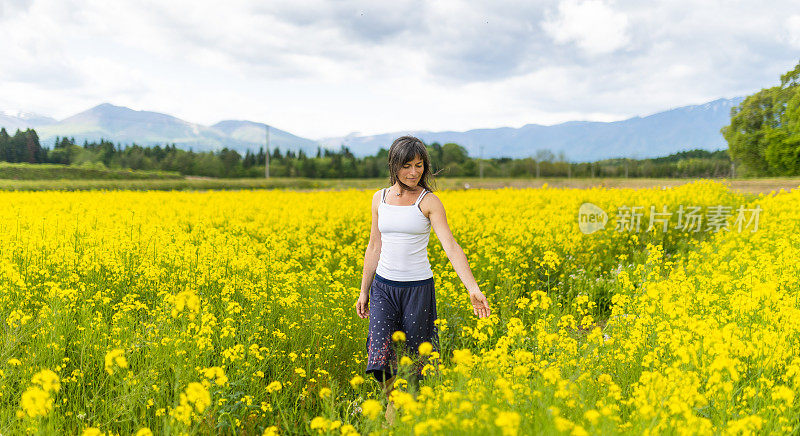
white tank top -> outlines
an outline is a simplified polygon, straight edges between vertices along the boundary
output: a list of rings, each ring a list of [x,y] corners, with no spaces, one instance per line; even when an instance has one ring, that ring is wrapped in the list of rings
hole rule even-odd
[[[427,249],[431,227],[429,218],[424,215],[418,206],[421,200],[429,192],[424,189],[414,204],[410,206],[390,205],[385,202],[386,188],[382,194],[382,199],[378,209],[378,227],[381,234],[381,251],[376,273],[385,279],[400,281],[408,281],[425,280],[433,276],[428,257]]]

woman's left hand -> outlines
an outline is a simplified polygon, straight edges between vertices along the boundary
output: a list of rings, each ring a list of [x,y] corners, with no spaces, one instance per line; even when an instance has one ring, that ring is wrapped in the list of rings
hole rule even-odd
[[[471,291],[469,294],[471,302],[473,306],[473,310],[474,314],[480,318],[486,317],[490,315],[491,311],[488,304],[487,299],[481,291]]]

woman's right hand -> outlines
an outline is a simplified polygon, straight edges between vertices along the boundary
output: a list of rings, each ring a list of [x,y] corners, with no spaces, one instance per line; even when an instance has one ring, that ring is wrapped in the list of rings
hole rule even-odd
[[[369,317],[369,295],[362,291],[356,303],[356,308],[358,316],[363,319]]]

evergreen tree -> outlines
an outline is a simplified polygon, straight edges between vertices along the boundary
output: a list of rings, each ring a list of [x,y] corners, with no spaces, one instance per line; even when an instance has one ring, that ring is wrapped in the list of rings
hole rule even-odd
[[[248,169],[254,166],[256,162],[256,156],[250,152],[249,148],[246,152],[246,153],[245,157],[242,163],[242,165],[244,169]]]
[[[9,152],[8,151],[11,144],[11,138],[4,127],[0,129],[0,159],[8,161],[7,158]]]
[[[256,163],[258,166],[262,166],[266,164],[266,155],[263,147],[260,147],[257,156]]]
[[[42,151],[37,133],[32,129],[27,129],[25,133],[25,142],[26,148],[25,161],[29,163],[42,163]]]

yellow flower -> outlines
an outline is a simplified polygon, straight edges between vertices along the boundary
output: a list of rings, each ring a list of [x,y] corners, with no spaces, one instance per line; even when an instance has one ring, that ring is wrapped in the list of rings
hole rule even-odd
[[[350,381],[351,386],[355,389],[359,386],[365,382],[364,378],[358,375],[355,375]]]
[[[326,418],[319,416],[311,419],[310,426],[312,430],[317,430],[318,433],[321,433],[327,431],[330,424],[330,421]]]
[[[400,365],[403,366],[408,366],[413,364],[413,361],[407,356],[403,356],[400,361]]]
[[[593,425],[597,424],[598,421],[601,415],[597,410],[593,409],[589,410],[584,413],[584,418],[586,419]]]
[[[415,401],[413,396],[409,393],[405,392],[396,389],[391,392],[389,398],[394,404],[397,408],[403,408],[409,405],[413,407],[415,406]]]
[[[324,399],[330,397],[332,393],[330,389],[326,387],[325,387],[319,390],[319,396]]]
[[[21,395],[20,405],[24,414],[30,417],[45,416],[53,409],[53,399],[49,396],[48,392],[38,387],[30,387]]]
[[[471,366],[473,363],[473,356],[471,350],[467,349],[463,349],[459,350],[454,350],[453,355],[453,362],[458,365]]]
[[[179,316],[185,309],[189,309],[189,319],[194,320],[196,314],[200,308],[200,299],[193,290],[186,290],[179,293],[173,297],[173,302],[174,306],[171,313],[172,317],[175,318]]]
[[[341,432],[341,436],[358,436],[359,432],[357,431],[353,425],[347,424],[342,426],[340,430]]]
[[[589,434],[582,426],[578,425],[576,425],[573,429],[571,433],[571,436],[588,436]]]
[[[282,388],[282,384],[278,381],[274,381],[268,385],[266,389],[267,392],[270,393],[280,391]]]
[[[554,423],[557,430],[561,432],[565,432],[573,428],[574,424],[570,421],[566,419],[559,417],[555,417],[554,419]]]
[[[210,379],[214,379],[216,384],[219,386],[222,386],[228,382],[228,379],[224,371],[221,367],[216,366],[210,367],[203,370],[203,374],[205,378]]]
[[[399,331],[395,331],[392,335],[392,340],[395,342],[405,341],[406,340],[406,336],[404,332],[397,330]]]
[[[425,356],[426,356],[430,355],[433,349],[432,344],[429,342],[424,342],[419,345],[418,350],[420,355]]]
[[[407,380],[401,377],[397,376],[394,382],[394,385],[399,388],[404,389],[406,388],[408,384]]]
[[[105,358],[105,370],[111,375],[113,375],[116,367],[123,368],[123,369],[128,367],[127,361],[124,355],[124,350],[120,349],[115,349],[106,353]]]
[[[87,428],[83,431],[81,436],[102,436],[103,434],[99,428],[94,427],[91,427]]]
[[[306,372],[304,369],[300,368],[295,368],[294,372],[303,378],[306,377]]]
[[[781,385],[782,386],[776,386],[773,390],[771,396],[774,401],[780,400],[784,401],[787,405],[791,406],[793,403],[795,394],[793,390],[785,386]]]
[[[424,397],[433,398],[435,394],[433,389],[429,386],[422,386],[420,389],[420,396]]]
[[[377,400],[370,399],[363,402],[361,408],[362,406],[362,413],[370,419],[372,420],[376,419],[383,409],[381,405]]]
[[[497,426],[501,428],[503,435],[508,436],[513,436],[517,435],[520,422],[521,418],[518,412],[514,412],[505,411],[498,414],[494,422]]]
[[[192,418],[192,406],[188,404],[188,400],[186,399],[186,395],[182,393],[180,396],[180,402],[181,404],[170,411],[170,415],[174,417],[178,421],[186,425],[190,425]],[[158,417],[159,410],[164,410],[160,409],[155,412]]]
[[[185,393],[187,401],[194,404],[195,408],[198,412],[203,412],[207,407],[211,405],[211,399],[210,394],[206,388],[201,383],[195,382],[191,382],[187,387]]]
[[[434,321],[434,323],[437,327],[440,333],[441,331],[442,333],[446,331],[448,327],[447,322],[447,320],[443,318],[438,318],[438,319]]]
[[[20,366],[21,364],[20,360],[19,360],[15,358],[11,358],[7,360],[7,362],[8,364],[14,366]]]
[[[136,432],[135,436],[153,436],[153,434],[151,430],[147,427],[143,427]]]
[[[60,380],[58,376],[52,370],[44,369],[35,374],[32,378],[32,383],[37,384],[46,392],[56,392],[60,390]]]
[[[262,436],[278,436],[279,434],[277,427],[278,426],[270,426],[266,428],[262,434]]]

